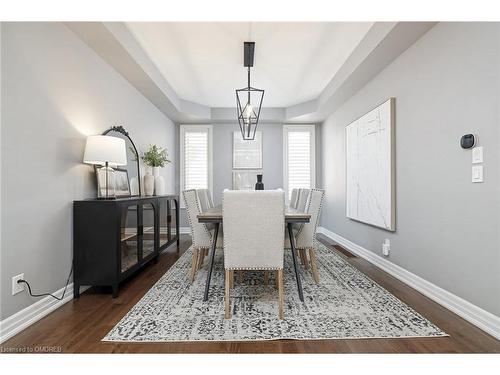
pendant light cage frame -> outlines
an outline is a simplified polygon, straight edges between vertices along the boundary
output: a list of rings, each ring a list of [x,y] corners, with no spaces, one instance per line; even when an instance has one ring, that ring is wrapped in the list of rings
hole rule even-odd
[[[257,127],[260,116],[261,108],[264,94],[264,90],[254,88],[249,86],[249,87],[236,90],[237,108],[238,121],[243,140],[254,140]],[[259,104],[258,107],[248,107],[251,106],[251,97],[255,97]],[[243,106],[241,102],[245,103]]]
[[[250,69],[253,65],[254,56],[255,42],[244,42],[244,66],[247,67],[247,87],[236,90],[237,112],[237,116],[240,129],[243,140],[254,140],[262,106],[263,98],[265,90],[255,88],[250,85]],[[250,105],[252,103],[258,103],[258,107]]]

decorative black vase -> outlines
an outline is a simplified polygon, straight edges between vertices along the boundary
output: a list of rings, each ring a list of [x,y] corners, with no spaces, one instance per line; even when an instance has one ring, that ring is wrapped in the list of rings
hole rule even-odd
[[[262,174],[258,174],[257,177],[257,183],[255,185],[255,190],[264,190],[264,185],[262,181]]]

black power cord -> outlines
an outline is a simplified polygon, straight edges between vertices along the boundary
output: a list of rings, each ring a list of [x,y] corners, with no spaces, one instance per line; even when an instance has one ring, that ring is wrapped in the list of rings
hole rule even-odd
[[[69,282],[70,279],[73,272],[73,266],[72,266],[69,274],[62,294],[60,298],[52,294],[48,293],[37,294],[33,294],[29,283],[25,280],[18,280],[17,283],[23,283],[27,285],[30,296],[35,297],[40,297],[49,296],[55,298],[55,299],[60,301],[64,298]]]

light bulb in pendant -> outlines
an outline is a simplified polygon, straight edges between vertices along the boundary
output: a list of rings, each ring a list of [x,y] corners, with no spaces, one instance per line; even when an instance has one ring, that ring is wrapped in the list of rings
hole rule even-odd
[[[252,104],[247,104],[245,111],[245,116],[247,120],[248,123],[250,123],[250,119],[253,111],[253,109],[251,105]]]

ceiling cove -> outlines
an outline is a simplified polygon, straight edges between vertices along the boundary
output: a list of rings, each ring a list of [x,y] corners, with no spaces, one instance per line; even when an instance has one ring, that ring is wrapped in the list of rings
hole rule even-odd
[[[175,122],[182,123],[210,122],[214,123],[237,122],[235,89],[246,86],[246,76],[243,64],[242,44],[246,41],[254,41],[259,46],[255,51],[255,63],[252,69],[252,84],[266,89],[260,122],[318,122],[322,121],[432,27],[434,22],[251,22],[135,22],[131,23],[109,22],[67,22],[67,26],[159,109]]]

